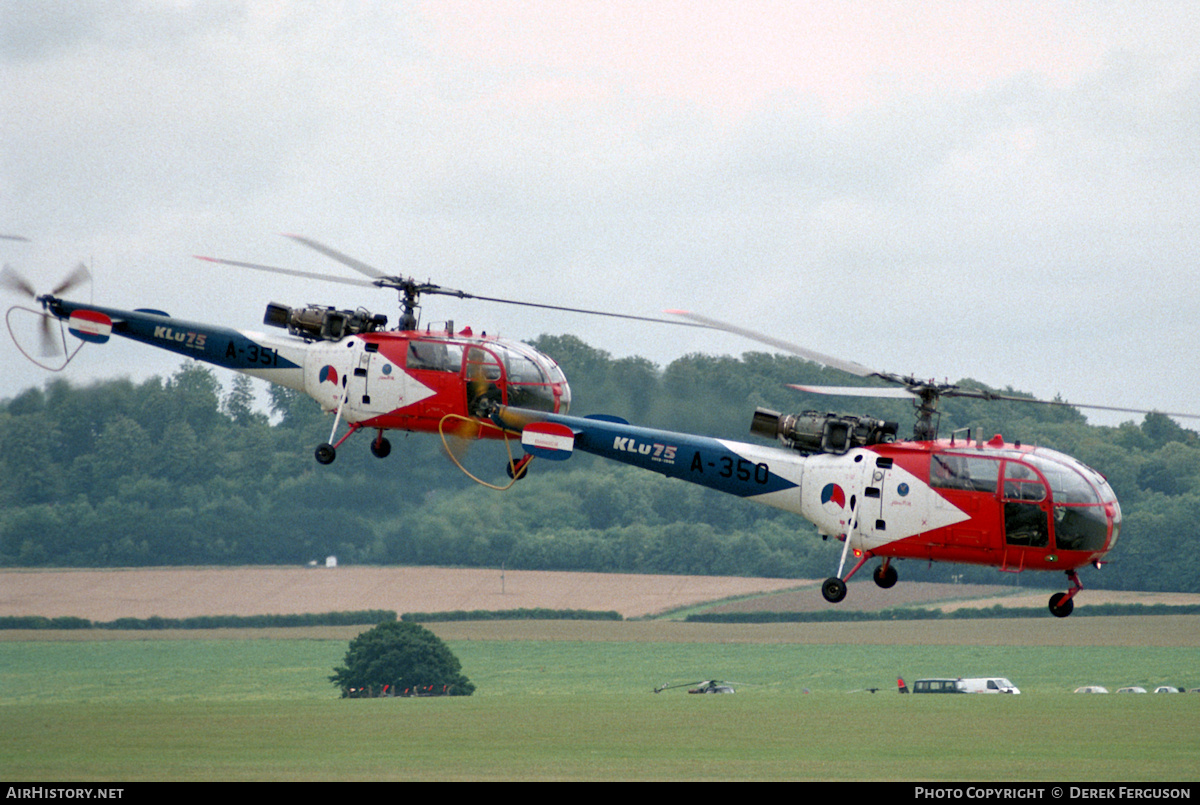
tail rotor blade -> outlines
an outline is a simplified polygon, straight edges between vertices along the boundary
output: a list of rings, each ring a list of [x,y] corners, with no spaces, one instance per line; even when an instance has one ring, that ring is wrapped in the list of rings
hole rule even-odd
[[[0,273],[0,286],[23,294],[34,300],[38,297],[37,291],[27,279],[9,265],[5,264]],[[91,280],[91,273],[84,264],[80,263],[49,293],[53,296],[57,296],[78,285]]]
[[[51,291],[51,295],[57,296],[78,285],[91,280],[91,273],[83,263],[79,263],[71,273],[69,274]]]
[[[0,285],[7,289],[21,293],[31,298],[36,298],[36,291],[33,287],[27,280],[8,264],[6,263],[0,271]]]
[[[62,348],[52,329],[51,318],[49,315],[41,314],[40,339],[40,355],[43,357],[53,357],[62,354]]]

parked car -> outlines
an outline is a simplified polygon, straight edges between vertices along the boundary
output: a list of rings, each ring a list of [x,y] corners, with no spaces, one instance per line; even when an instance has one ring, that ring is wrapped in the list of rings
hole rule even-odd
[[[1109,691],[1104,686],[1094,685],[1085,685],[1075,689],[1074,693],[1100,693],[1107,694]]]
[[[1119,688],[1116,692],[1119,693],[1142,693],[1140,694],[1148,693],[1144,687],[1136,686],[1127,686]]]
[[[935,678],[931,679],[918,679],[913,683],[912,693],[965,693],[960,679],[940,678]]]
[[[1166,685],[1162,686],[1155,687],[1154,693],[1179,693],[1184,692],[1180,688],[1173,686]]]
[[[1020,690],[1010,681],[1006,678],[1000,677],[985,677],[983,678],[966,678],[959,680],[965,692],[970,693],[1002,693],[1019,694]]]
[[[913,685],[912,693],[1020,693],[1019,689],[1008,679],[1000,677],[982,677],[978,678],[933,678],[916,680]]]

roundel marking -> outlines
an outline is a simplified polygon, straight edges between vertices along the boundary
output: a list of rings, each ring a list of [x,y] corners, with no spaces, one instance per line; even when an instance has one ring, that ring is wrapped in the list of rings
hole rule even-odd
[[[821,491],[820,499],[822,504],[832,502],[839,506],[844,508],[846,501],[845,494],[842,488],[836,483],[827,483]]]

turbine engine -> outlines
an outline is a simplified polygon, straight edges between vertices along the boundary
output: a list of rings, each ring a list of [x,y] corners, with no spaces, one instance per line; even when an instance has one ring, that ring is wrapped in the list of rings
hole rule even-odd
[[[264,317],[264,324],[287,329],[291,334],[310,339],[333,341],[341,340],[345,336],[375,331],[387,326],[387,315],[373,314],[361,308],[355,311],[343,310],[315,305],[294,309],[278,303],[268,303]]]
[[[781,441],[785,445],[803,453],[822,453],[843,454],[852,448],[895,441],[899,423],[852,415],[811,411],[785,415],[761,407],[756,409],[750,428],[751,433]]]

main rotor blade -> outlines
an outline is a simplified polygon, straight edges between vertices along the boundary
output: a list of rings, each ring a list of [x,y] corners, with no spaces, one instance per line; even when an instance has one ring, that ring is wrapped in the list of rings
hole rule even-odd
[[[995,401],[1029,403],[1041,405],[1111,411],[1120,413],[1149,414],[1157,414],[1172,417],[1200,419],[1200,413],[1172,412],[1157,410],[1094,404],[1081,403],[1059,400],[1049,400],[1000,394],[982,390],[964,389],[953,389],[944,392],[944,396],[970,397],[984,400]]]
[[[376,283],[365,280],[339,277],[259,264],[195,255],[196,258],[204,261],[268,272],[278,273],[293,276],[365,287],[378,287]]]
[[[807,360],[861,377],[873,376],[886,377],[888,376],[860,364],[830,356],[769,336],[738,326],[689,312],[678,310],[670,310],[669,313],[689,319],[703,326],[736,334],[789,352]]]
[[[299,235],[284,234],[289,238],[321,253],[340,263],[374,279],[395,279],[373,267],[321,243]]]
[[[468,299],[536,308],[632,320],[666,324],[676,326],[703,327],[707,325],[659,318],[620,313],[538,303],[476,295],[459,291],[450,291],[446,289],[426,291]]]
[[[733,333],[779,348],[803,358],[863,377],[877,377],[906,386],[902,388],[825,387],[791,384],[792,388],[808,392],[841,396],[893,398],[921,397],[917,390],[929,391],[939,396],[956,396],[998,401],[1006,401],[1141,414],[1159,414],[1173,417],[1200,418],[1198,413],[1172,412],[1104,405],[1076,403],[1058,400],[1052,401],[994,393],[986,390],[964,389],[952,386],[936,386],[915,380],[873,370],[859,364],[827,356],[785,341],[734,325],[685,311],[667,311],[673,314],[685,317],[704,326]]]
[[[891,387],[824,386],[817,386],[798,384],[786,384],[791,388],[804,392],[835,396],[898,399],[909,399],[920,396],[905,388]]]
[[[457,298],[616,318],[666,324],[677,326],[702,327],[706,325],[659,318],[531,302],[473,294],[428,283],[413,283],[412,288],[418,293],[443,295]],[[363,287],[385,287],[402,289],[407,281],[399,277],[389,277],[376,272],[377,281],[360,280],[247,262],[195,255],[196,259],[208,262],[304,278],[334,282]],[[339,253],[318,243],[296,236],[288,236],[325,253]],[[360,263],[356,267],[360,270],[370,267]],[[341,255],[353,263],[358,263],[354,259]]]
[[[454,289],[445,288],[431,283],[417,283],[413,280],[413,285],[420,293],[444,295],[464,299],[468,299],[560,311],[677,325],[682,323],[671,320],[627,314],[521,301],[495,297],[482,296]],[[387,287],[393,287],[405,283],[405,278],[387,275],[373,267],[317,241],[298,235],[289,234],[284,235],[366,275],[391,282]],[[692,323],[685,326],[697,326]]]

